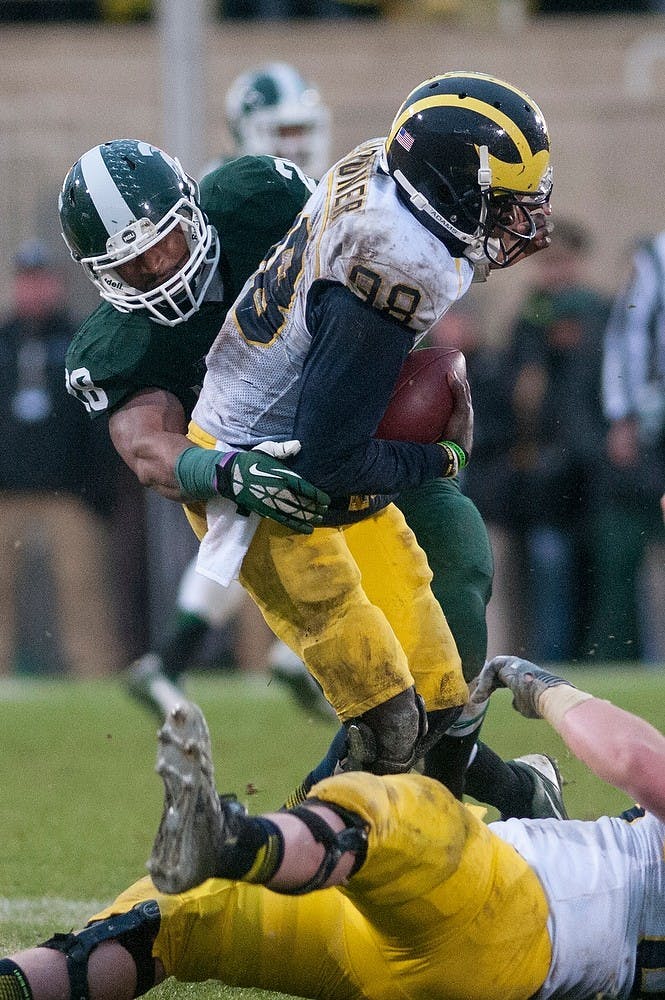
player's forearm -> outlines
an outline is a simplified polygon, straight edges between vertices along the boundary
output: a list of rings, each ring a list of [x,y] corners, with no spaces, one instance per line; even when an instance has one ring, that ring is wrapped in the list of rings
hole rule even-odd
[[[405,357],[413,342],[413,333],[364,303],[346,289],[334,285],[313,297],[309,320],[314,328],[312,349],[306,361],[293,434],[303,444],[300,453],[293,458],[292,467],[307,479],[336,497],[358,494],[392,495],[446,473],[445,455],[438,446],[374,440],[372,436],[384,412]]]
[[[438,445],[423,445],[404,442],[389,442],[368,440],[366,444],[357,448],[341,449],[337,440],[336,447],[323,452],[303,446],[303,454],[296,457],[293,462],[294,469],[332,495],[338,497],[354,494],[395,495],[405,490],[419,485],[426,480],[443,476],[448,468],[447,456]]]
[[[169,393],[158,390],[150,390],[132,397],[123,407],[112,414],[109,419],[109,432],[115,448],[143,485],[155,490],[168,499],[180,501],[184,498],[175,475],[175,465],[180,454],[192,444],[186,437],[186,419],[180,402]]]
[[[184,435],[160,434],[143,445],[139,444],[128,453],[119,452],[123,458],[135,474],[143,486],[153,489],[167,499],[182,502],[185,497],[175,475],[175,468],[178,457],[187,449],[191,447],[191,443]]]
[[[592,697],[585,700],[576,700],[565,710],[565,700],[574,689],[564,686],[548,688],[539,698],[539,710],[560,734],[571,751],[602,779],[624,791],[645,808],[665,820],[665,736],[644,720],[606,701]]]

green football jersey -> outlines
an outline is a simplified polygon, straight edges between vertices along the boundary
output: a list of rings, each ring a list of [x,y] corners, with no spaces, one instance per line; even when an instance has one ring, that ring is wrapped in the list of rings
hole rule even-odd
[[[221,245],[218,282],[212,282],[211,291],[199,310],[188,320],[172,328],[151,321],[145,312],[122,313],[104,301],[82,324],[68,348],[66,360],[67,390],[80,400],[93,418],[122,406],[132,395],[146,388],[165,389],[178,397],[189,417],[203,379],[205,355],[219,331],[226,313],[244,284],[274,243],[284,236],[313,189],[315,183],[290,161],[266,156],[246,156],[227,162],[210,173],[201,181],[201,205],[211,225],[218,231]]]

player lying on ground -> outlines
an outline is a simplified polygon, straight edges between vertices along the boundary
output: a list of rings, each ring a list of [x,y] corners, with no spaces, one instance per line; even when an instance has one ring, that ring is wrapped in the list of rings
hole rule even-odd
[[[512,689],[517,709],[529,716],[543,714],[600,775],[654,807],[652,815],[638,808],[623,817],[593,821],[513,820],[486,825],[438,783],[418,774],[379,777],[361,772],[341,774],[320,783],[302,808],[249,818],[238,802],[216,795],[206,724],[198,709],[186,702],[172,714],[161,733],[158,766],[165,783],[165,808],[150,864],[156,882],[171,890],[202,883],[177,895],[160,893],[148,877],[134,884],[80,933],[62,935],[0,963],[0,994],[4,1000],[130,999],[171,975],[188,982],[210,979],[328,1000],[392,1000],[396,997],[435,1000],[523,1000],[527,998],[662,995],[665,960],[665,738],[641,719],[573,688],[567,682],[515,657],[494,659],[481,677],[481,695],[501,683]]]

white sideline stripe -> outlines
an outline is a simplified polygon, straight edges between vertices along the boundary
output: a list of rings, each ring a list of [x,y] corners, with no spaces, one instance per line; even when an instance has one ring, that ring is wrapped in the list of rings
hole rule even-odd
[[[10,921],[14,923],[31,923],[35,921],[47,921],[56,925],[62,924],[68,927],[83,921],[103,909],[107,903],[96,901],[86,901],[66,899],[57,897],[25,898],[8,899],[0,896],[0,921]]]
[[[42,699],[44,696],[37,683],[28,679],[15,678],[0,678],[0,702],[25,701]]]

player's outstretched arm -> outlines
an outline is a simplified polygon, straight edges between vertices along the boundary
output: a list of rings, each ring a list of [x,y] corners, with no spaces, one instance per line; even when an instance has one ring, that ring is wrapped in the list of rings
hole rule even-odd
[[[109,433],[115,449],[136,476],[143,486],[153,489],[169,500],[182,501],[181,490],[175,477],[174,466],[178,455],[192,443],[186,438],[187,422],[182,405],[176,396],[165,390],[153,388],[136,393],[109,416]]]
[[[646,809],[665,821],[665,736],[644,720],[604,700],[592,698],[563,713],[556,727],[571,751],[602,779],[624,791]],[[543,700],[544,718],[548,719],[553,709],[547,705],[551,699],[556,713],[556,700],[550,692]]]
[[[264,441],[248,451],[239,449],[225,452],[194,446],[189,447],[178,456],[175,465],[176,478],[186,499],[206,500],[219,495],[235,502],[239,513],[246,515],[252,512],[275,521],[298,533],[309,534],[321,523],[331,498],[282,462],[300,450],[300,441],[293,440],[284,442]]]
[[[239,451],[225,453],[194,447],[186,436],[185,414],[179,400],[171,393],[157,389],[149,389],[136,394],[110,417],[109,430],[115,448],[144,485],[175,501],[209,499],[219,495],[234,500],[245,513],[256,512],[259,516],[271,518],[300,533],[309,533],[320,523],[329,503],[329,497],[286,466],[283,461],[299,450],[298,442],[264,442],[251,452]]]
[[[570,750],[603,780],[624,791],[646,809],[665,821],[665,736],[643,719],[608,702],[578,689],[568,681],[518,657],[497,656],[481,670],[472,701],[483,701],[496,687],[508,687],[513,695],[513,706],[525,717],[546,719],[559,733]]]

